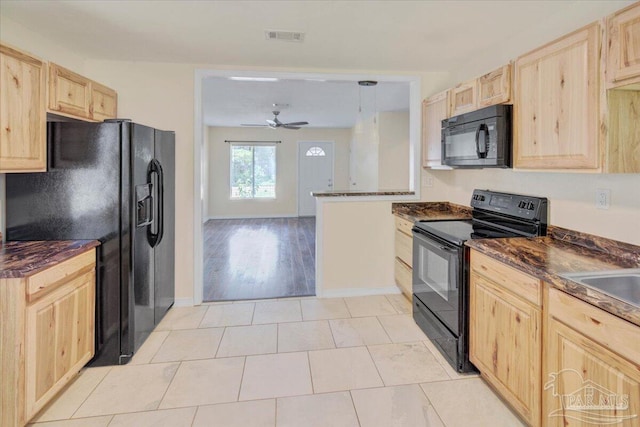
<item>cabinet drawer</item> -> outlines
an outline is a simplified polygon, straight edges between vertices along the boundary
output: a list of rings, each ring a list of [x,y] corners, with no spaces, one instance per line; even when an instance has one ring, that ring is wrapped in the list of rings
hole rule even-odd
[[[95,248],[84,253],[74,257],[55,266],[47,269],[28,278],[26,289],[28,301],[32,301],[41,296],[49,292],[49,290],[56,288],[60,281],[67,281],[83,273],[95,268]]]
[[[636,363],[640,360],[640,327],[617,317],[561,291],[554,289],[549,289],[549,315],[576,330],[592,340],[625,358]]]
[[[412,234],[413,222],[407,220],[396,216],[395,221],[396,229],[401,232],[411,237],[412,237]]]
[[[410,267],[412,267],[413,239],[400,231],[396,231],[395,236],[395,255],[406,264]]]
[[[395,280],[397,284],[405,294],[410,296],[412,293],[412,269],[404,263],[398,258],[395,258],[395,263],[394,267],[395,275]]]
[[[531,302],[531,303],[541,306],[541,281],[534,277],[528,275],[491,258],[472,249],[471,254],[471,270],[505,287],[506,290]]]

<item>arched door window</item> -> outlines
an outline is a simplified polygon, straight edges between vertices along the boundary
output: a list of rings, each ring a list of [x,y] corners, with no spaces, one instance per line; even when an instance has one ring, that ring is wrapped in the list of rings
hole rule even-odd
[[[324,156],[326,155],[324,150],[320,147],[314,146],[315,147],[310,147],[307,151],[305,155],[308,157],[315,157]]]

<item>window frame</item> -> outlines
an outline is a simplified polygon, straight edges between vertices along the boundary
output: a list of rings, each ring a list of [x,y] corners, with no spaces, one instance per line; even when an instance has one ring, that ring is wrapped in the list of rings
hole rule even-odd
[[[229,196],[230,200],[275,200],[277,196],[277,143],[269,142],[238,142],[236,143],[230,143],[229,154]],[[255,172],[255,147],[272,147],[274,155],[274,183],[273,196],[260,197],[256,197]],[[233,153],[234,147],[251,147],[252,154],[251,158],[252,186],[252,193],[251,197],[233,196],[233,177],[234,173],[233,162]]]

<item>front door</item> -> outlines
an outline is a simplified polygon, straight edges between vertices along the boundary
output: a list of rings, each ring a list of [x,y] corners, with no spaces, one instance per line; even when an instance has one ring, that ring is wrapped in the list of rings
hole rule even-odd
[[[299,155],[298,172],[299,176],[298,185],[298,216],[315,216],[316,211],[315,206],[315,199],[310,193],[316,191],[325,191],[333,189],[334,142],[299,142]]]

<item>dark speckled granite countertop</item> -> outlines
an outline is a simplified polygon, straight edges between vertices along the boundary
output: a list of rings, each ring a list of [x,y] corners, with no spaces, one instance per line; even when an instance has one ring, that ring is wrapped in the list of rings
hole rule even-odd
[[[640,308],[568,279],[560,277],[561,273],[598,271],[640,267],[640,246],[637,246],[556,227],[550,227],[546,237],[530,238],[486,239],[466,241],[466,245],[517,269],[536,277],[569,294],[640,326]]]
[[[392,214],[396,215],[409,221],[414,222],[422,220],[446,220],[467,219],[471,218],[471,208],[464,206],[448,202],[418,202],[416,203],[392,203]]]
[[[30,276],[100,245],[97,240],[72,240],[70,241],[12,241],[0,243],[0,279],[13,278],[20,278]]]

